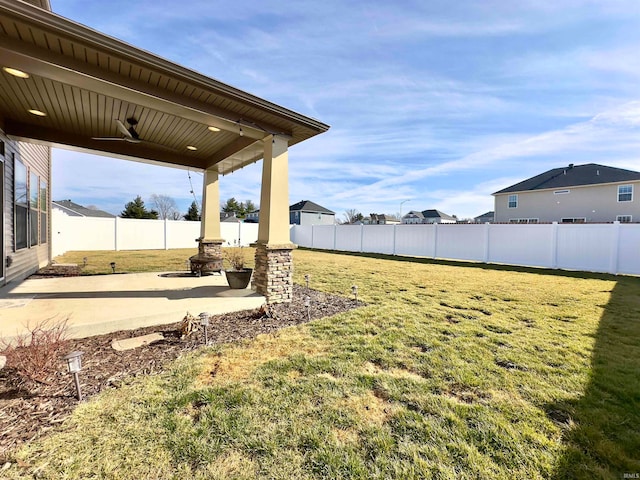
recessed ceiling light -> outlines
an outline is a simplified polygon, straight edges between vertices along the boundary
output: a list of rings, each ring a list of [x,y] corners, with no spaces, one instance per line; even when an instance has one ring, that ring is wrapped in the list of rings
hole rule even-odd
[[[209,126],[208,129],[212,132],[218,132],[221,130],[218,128],[213,126]]]
[[[16,77],[23,78],[29,78],[29,74],[20,70],[9,67],[3,67],[3,70],[7,73]]]
[[[44,112],[36,109],[31,109],[27,111],[34,115],[38,116],[42,116],[43,117],[48,115]]]
[[[198,150],[197,149],[197,147],[190,145],[189,144],[186,148],[189,150],[194,151]]]

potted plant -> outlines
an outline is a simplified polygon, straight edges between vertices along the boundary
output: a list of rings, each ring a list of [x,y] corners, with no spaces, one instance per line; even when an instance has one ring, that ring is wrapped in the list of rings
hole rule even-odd
[[[224,255],[225,260],[230,264],[231,268],[224,271],[230,288],[233,289],[246,289],[251,279],[252,269],[245,267],[245,259],[244,250],[241,248],[232,248],[225,250]]]

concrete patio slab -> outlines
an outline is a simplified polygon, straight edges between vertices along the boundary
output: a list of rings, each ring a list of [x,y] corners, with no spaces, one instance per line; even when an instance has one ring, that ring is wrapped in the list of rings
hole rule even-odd
[[[213,315],[257,308],[265,302],[265,298],[250,289],[233,290],[228,287],[224,275],[208,275],[196,277],[183,273],[169,272],[155,273],[120,274],[55,278],[34,278],[0,288],[0,337],[7,339],[28,331],[26,327],[47,320],[67,320],[70,338],[79,338],[141,327],[167,324],[181,321],[188,311],[195,316],[205,311]]]

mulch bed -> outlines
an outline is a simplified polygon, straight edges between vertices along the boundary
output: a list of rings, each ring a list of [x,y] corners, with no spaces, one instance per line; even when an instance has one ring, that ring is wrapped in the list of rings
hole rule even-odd
[[[162,372],[167,364],[184,353],[201,347],[203,342],[202,332],[196,332],[181,339],[180,319],[174,324],[123,331],[81,339],[69,340],[64,352],[79,350],[84,352],[80,381],[85,399],[107,389],[117,389],[125,379]],[[61,359],[59,370],[46,376],[42,382],[24,381],[10,365],[0,371],[0,466],[9,458],[11,451],[21,444],[41,436],[64,421],[77,405],[73,377],[66,372],[66,363]],[[356,307],[352,299],[327,294],[295,285],[292,303],[273,305],[268,310],[260,309],[239,312],[211,317],[208,330],[209,344],[219,344],[254,338],[259,334],[269,333],[285,327],[301,324],[308,321],[307,309],[304,305],[306,295],[311,299],[310,316],[312,320],[340,313]],[[159,331],[165,337],[162,341],[128,351],[116,351],[111,347],[112,340],[136,337]]]

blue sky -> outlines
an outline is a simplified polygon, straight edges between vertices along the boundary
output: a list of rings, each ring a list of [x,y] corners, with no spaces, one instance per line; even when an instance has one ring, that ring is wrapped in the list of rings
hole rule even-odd
[[[402,212],[435,208],[462,218],[473,217],[493,209],[493,192],[554,167],[593,162],[640,171],[640,0],[547,0],[365,1],[307,0],[285,1],[151,0],[91,2],[84,0],[51,0],[54,12],[241,89],[332,125],[329,132],[290,148],[290,203],[308,199],[334,210],[339,218],[348,208],[367,213],[398,213],[403,200]],[[52,198],[65,199],[119,213],[127,201],[140,194],[147,201],[153,193],[172,195],[184,212],[193,199],[187,172],[54,149]],[[233,197],[259,204],[261,162],[221,179],[221,200]],[[193,189],[199,197],[203,175],[192,173]]]

